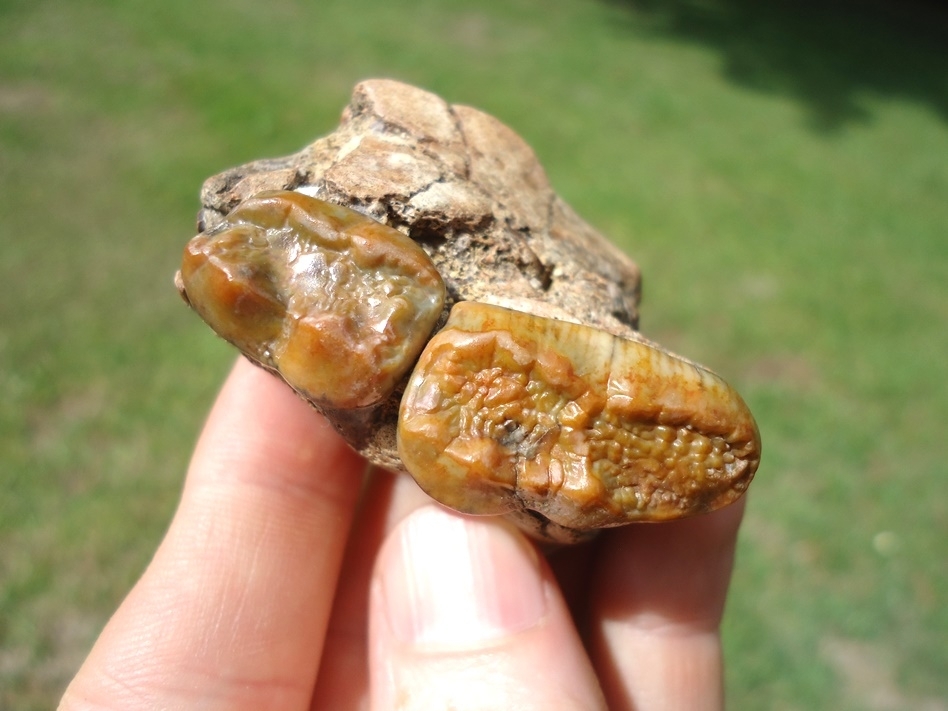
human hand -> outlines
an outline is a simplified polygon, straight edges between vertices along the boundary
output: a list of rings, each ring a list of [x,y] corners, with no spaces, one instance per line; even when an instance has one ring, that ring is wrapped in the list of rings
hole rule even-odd
[[[179,508],[151,564],[106,627],[60,703],[60,711],[164,709],[293,710],[319,709],[426,710],[718,709],[723,706],[719,630],[743,503],[712,514],[670,523],[631,526],[604,532],[593,543],[564,549],[547,559],[519,533],[501,520],[460,516],[431,503],[408,478],[370,470],[321,417],[276,379],[241,359],[233,370],[210,415],[192,459]]]

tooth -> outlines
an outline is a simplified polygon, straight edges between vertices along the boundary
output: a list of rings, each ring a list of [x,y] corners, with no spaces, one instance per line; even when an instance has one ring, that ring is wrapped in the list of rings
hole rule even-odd
[[[592,327],[533,315],[481,303],[463,302],[454,305],[445,328],[431,339],[417,363],[401,402],[398,426],[398,453],[406,468],[433,498],[467,513],[498,514],[527,509],[569,529],[584,530],[642,520],[661,520],[713,510],[738,499],[747,487],[759,463],[760,441],[757,427],[743,399],[716,374],[652,345],[614,335]]]
[[[288,383],[315,405],[331,409],[363,408],[386,399],[417,358],[443,310],[446,287],[426,253],[407,236],[353,210],[290,191],[264,192],[239,204],[219,226],[192,239],[185,249],[179,281],[184,297],[213,329],[258,363],[279,372]]]

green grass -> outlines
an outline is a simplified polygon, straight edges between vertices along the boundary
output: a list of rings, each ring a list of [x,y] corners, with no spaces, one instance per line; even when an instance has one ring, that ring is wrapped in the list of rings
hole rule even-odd
[[[143,568],[170,518],[196,431],[233,356],[179,301],[169,281],[197,210],[197,190],[204,177],[245,160],[288,153],[332,129],[355,81],[372,75],[401,78],[498,115],[533,144],[563,196],[640,261],[645,277],[644,332],[720,371],[744,393],[761,425],[766,455],[751,496],[725,628],[730,704],[737,709],[945,708],[948,703],[948,597],[946,468],[948,401],[948,19],[936,6],[868,2],[851,6],[741,0],[578,0],[321,2],[0,0],[0,451],[0,708],[50,709],[111,611]]]

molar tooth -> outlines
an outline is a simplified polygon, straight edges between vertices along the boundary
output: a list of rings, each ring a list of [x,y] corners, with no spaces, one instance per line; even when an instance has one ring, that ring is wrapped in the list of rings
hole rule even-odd
[[[238,347],[246,356],[278,372],[295,389],[312,402],[328,409],[349,409],[373,405],[387,398],[421,351],[444,307],[445,288],[441,277],[421,247],[401,233],[355,211],[292,191],[261,192],[237,206],[221,225],[192,239],[185,249],[179,282],[187,301],[217,333]]]
[[[660,520],[712,510],[738,499],[757,467],[761,445],[755,422],[740,396],[715,374],[652,345],[619,337],[591,327],[532,315],[486,304],[463,302],[454,305],[445,328],[431,339],[418,361],[400,405],[397,448],[402,462],[423,488],[438,501],[465,512],[485,514],[507,513],[524,506],[559,524],[581,530],[641,520]],[[454,384],[459,376],[477,383],[483,397],[467,397]],[[470,427],[471,422],[495,422],[498,427]],[[430,395],[445,382],[441,398]]]

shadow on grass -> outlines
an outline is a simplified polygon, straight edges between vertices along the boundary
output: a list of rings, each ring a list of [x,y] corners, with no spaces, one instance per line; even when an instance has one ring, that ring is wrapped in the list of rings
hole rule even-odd
[[[738,83],[755,89],[794,96],[809,110],[813,129],[830,132],[850,123],[870,120],[871,112],[863,101],[869,96],[913,101],[929,106],[948,123],[948,3],[917,0],[851,0],[826,3],[807,0],[601,0],[628,11],[630,22],[655,32],[714,48],[722,54],[726,75]]]

